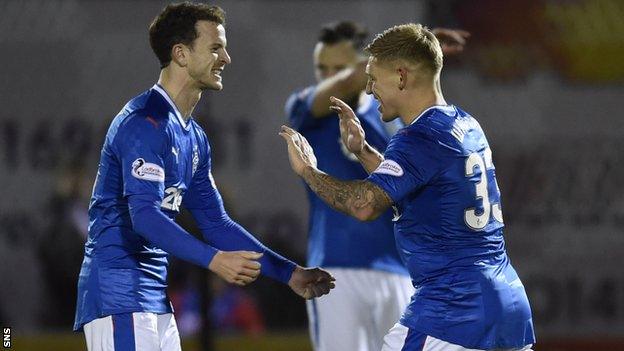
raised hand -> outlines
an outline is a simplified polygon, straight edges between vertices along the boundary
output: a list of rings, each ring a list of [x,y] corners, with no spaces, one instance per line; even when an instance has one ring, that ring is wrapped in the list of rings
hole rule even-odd
[[[443,54],[444,55],[453,55],[462,52],[466,44],[466,40],[470,37],[470,33],[466,31],[462,30],[458,30],[443,28],[434,28],[432,32],[440,42]]]
[[[208,267],[210,270],[229,283],[235,284],[240,286],[244,286],[256,280],[260,273],[261,264],[257,260],[261,258],[263,254],[261,253],[250,251],[230,251],[232,252],[219,251],[213,258]]]
[[[329,293],[329,291],[335,287],[335,279],[328,272],[318,268],[304,268],[297,265],[288,283],[289,287],[297,294],[305,299],[312,299]]]
[[[317,164],[317,160],[311,147],[306,139],[299,133],[291,128],[283,125],[279,134],[281,136],[286,140],[288,147],[289,160],[292,168],[295,173],[301,176],[304,170],[308,167],[316,168]]]
[[[333,96],[330,99],[330,109],[337,113],[340,119],[339,123],[341,138],[342,142],[350,152],[357,155],[363,151],[365,143],[365,134],[360,122],[350,106],[343,101]]]

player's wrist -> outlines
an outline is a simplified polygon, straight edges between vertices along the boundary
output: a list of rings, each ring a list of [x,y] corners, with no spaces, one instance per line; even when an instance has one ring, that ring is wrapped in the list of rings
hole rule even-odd
[[[318,170],[315,166],[309,165],[307,165],[303,167],[299,174],[304,180],[307,180],[313,173],[318,172]]]
[[[219,250],[217,250],[209,262],[206,268],[210,270],[211,271],[216,273],[217,270],[220,262],[223,256],[223,251]]]
[[[361,150],[357,152],[354,153],[354,155],[360,159],[366,157],[366,155],[370,154],[374,152],[374,149],[366,142],[364,142],[364,144]]]

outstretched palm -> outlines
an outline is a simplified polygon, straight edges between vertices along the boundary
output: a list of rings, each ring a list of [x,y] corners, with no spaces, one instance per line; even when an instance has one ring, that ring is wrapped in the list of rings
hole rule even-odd
[[[313,150],[306,139],[298,132],[286,126],[282,126],[279,135],[283,137],[287,142],[288,148],[289,159],[291,166],[295,173],[301,176],[306,167],[316,168],[317,164],[317,160]]]
[[[330,109],[337,113],[340,119],[339,123],[342,142],[350,152],[357,155],[359,153],[363,150],[365,141],[365,134],[360,122],[351,107],[341,100],[332,96],[330,99]]]

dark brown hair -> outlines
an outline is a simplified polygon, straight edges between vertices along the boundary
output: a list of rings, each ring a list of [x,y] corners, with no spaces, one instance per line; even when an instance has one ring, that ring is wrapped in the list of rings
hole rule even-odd
[[[342,21],[340,22],[332,23],[324,25],[319,32],[318,41],[327,44],[335,44],[342,41],[351,41],[356,50],[361,50],[364,46],[364,41],[368,35],[368,31],[360,25],[351,21]]]
[[[366,52],[380,61],[390,62],[397,60],[404,60],[410,63],[421,64],[433,73],[437,73],[441,70],[443,62],[441,48],[439,42],[433,33],[420,24],[409,23],[392,27],[377,35],[373,41],[365,49]]]
[[[209,21],[219,24],[225,25],[225,12],[220,7],[197,3],[185,2],[167,5],[158,16],[154,19],[149,27],[149,38],[152,49],[160,61],[161,68],[167,67],[171,61],[171,51],[173,46],[180,43],[185,45],[189,45],[199,36],[195,27],[197,22],[202,20]]]

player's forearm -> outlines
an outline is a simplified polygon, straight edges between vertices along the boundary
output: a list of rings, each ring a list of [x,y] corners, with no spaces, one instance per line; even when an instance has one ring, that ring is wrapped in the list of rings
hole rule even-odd
[[[261,273],[276,280],[287,284],[296,266],[295,263],[280,255],[264,245],[250,233],[237,223],[229,218],[225,212],[217,213],[212,209],[192,209],[190,210],[200,229],[205,240],[212,245],[217,248],[224,251],[235,251],[244,250],[265,253],[258,261],[261,265]]]
[[[130,213],[132,220],[134,230],[151,244],[180,259],[193,263],[202,267],[207,268],[217,251],[216,249],[194,237],[166,216],[161,212],[158,205],[153,201],[146,199],[134,198],[129,201]]]
[[[387,195],[375,185],[365,180],[343,181],[335,178],[315,168],[309,167],[304,170],[302,177],[315,194],[316,194],[325,202],[334,209],[363,221],[374,220],[380,215],[389,207],[391,203]]]
[[[365,143],[363,150],[359,153],[356,156],[368,174],[373,173],[379,166],[384,159],[384,156],[367,143]]]
[[[366,76],[361,65],[356,65],[355,67],[347,68],[341,71],[332,77],[326,79],[317,85],[311,108],[312,115],[316,118],[328,117],[331,113],[329,109],[330,103],[329,97],[334,96],[347,101],[351,100],[357,96],[366,86]]]

